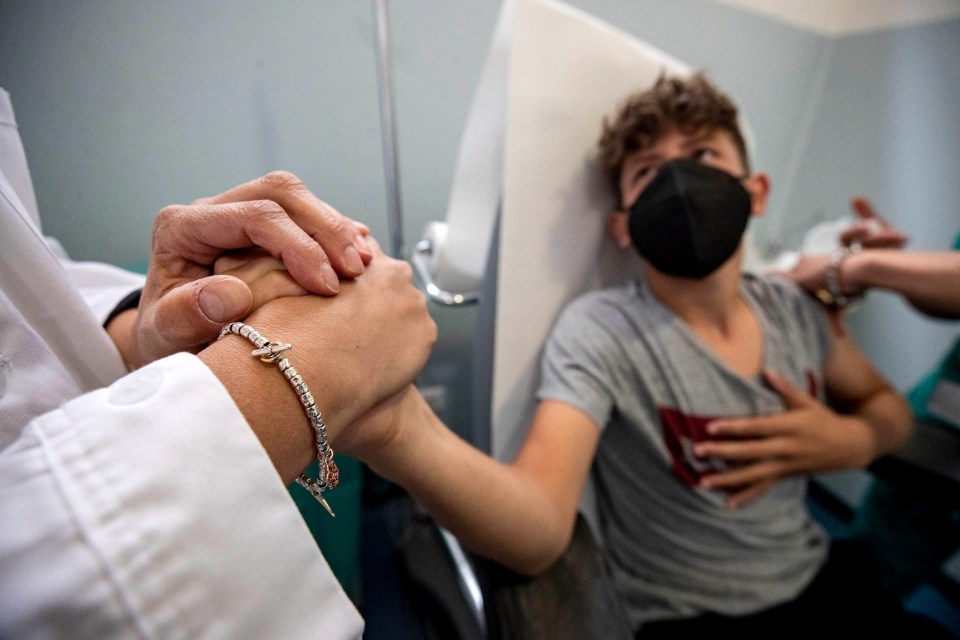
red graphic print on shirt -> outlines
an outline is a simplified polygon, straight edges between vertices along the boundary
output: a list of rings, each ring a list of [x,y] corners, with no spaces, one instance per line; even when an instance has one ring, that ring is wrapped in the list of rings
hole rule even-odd
[[[683,414],[675,409],[660,406],[658,410],[662,427],[665,444],[671,456],[672,470],[676,476],[688,486],[695,486],[703,475],[723,470],[721,461],[699,458],[693,452],[693,444],[709,439],[705,429],[707,423],[717,418]]]
[[[707,424],[720,416],[709,416],[687,415],[674,408],[660,407],[658,409],[665,444],[670,454],[672,471],[687,486],[696,486],[703,475],[723,471],[729,468],[728,463],[718,458],[699,458],[693,452],[693,448],[696,443],[710,439],[705,429]],[[808,393],[813,397],[817,397],[817,381],[813,373],[809,371],[804,374]]]

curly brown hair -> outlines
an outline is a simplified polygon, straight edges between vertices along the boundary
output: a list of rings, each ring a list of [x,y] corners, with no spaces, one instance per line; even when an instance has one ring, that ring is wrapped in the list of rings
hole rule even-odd
[[[621,169],[627,156],[652,145],[672,126],[688,134],[705,130],[725,130],[731,135],[746,168],[749,172],[749,160],[745,142],[737,119],[738,109],[730,98],[708,81],[701,71],[688,77],[668,76],[662,73],[652,88],[628,96],[613,120],[604,119],[603,130],[599,143],[599,159],[604,170],[618,192]]]

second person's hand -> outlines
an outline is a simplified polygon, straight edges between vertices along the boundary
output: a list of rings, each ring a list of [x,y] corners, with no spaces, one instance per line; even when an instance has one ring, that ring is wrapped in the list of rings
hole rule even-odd
[[[215,338],[222,325],[246,317],[255,303],[249,287],[241,279],[212,273],[216,260],[230,251],[258,247],[282,262],[300,288],[311,293],[334,296],[340,289],[340,275],[349,278],[361,275],[374,255],[367,240],[368,228],[345,217],[311,193],[297,177],[287,172],[274,172],[210,198],[199,200],[189,205],[171,205],[160,211],[154,224],[150,264],[139,307],[118,316],[107,329],[130,369],[179,351],[196,351]]]

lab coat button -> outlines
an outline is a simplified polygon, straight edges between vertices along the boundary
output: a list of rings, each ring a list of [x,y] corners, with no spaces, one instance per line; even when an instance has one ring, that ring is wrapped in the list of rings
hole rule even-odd
[[[136,371],[118,380],[110,386],[109,399],[111,403],[121,405],[129,405],[145,400],[156,392],[160,387],[163,377],[163,372],[159,368],[153,367]]]

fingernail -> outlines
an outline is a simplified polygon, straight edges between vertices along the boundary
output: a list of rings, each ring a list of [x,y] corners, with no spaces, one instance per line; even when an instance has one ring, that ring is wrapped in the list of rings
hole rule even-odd
[[[339,292],[340,286],[339,277],[328,261],[321,264],[321,272],[322,278],[330,291],[334,293]]]
[[[219,323],[231,321],[244,314],[250,306],[249,291],[242,285],[231,280],[219,280],[206,285],[199,293],[197,302],[201,311],[208,320],[215,323]]]
[[[354,244],[358,247],[360,251],[372,255],[372,251],[369,244],[366,239],[362,234],[358,234],[354,239]]]
[[[355,246],[350,244],[344,251],[344,257],[347,271],[352,275],[359,275],[363,273],[364,267],[362,260]]]

